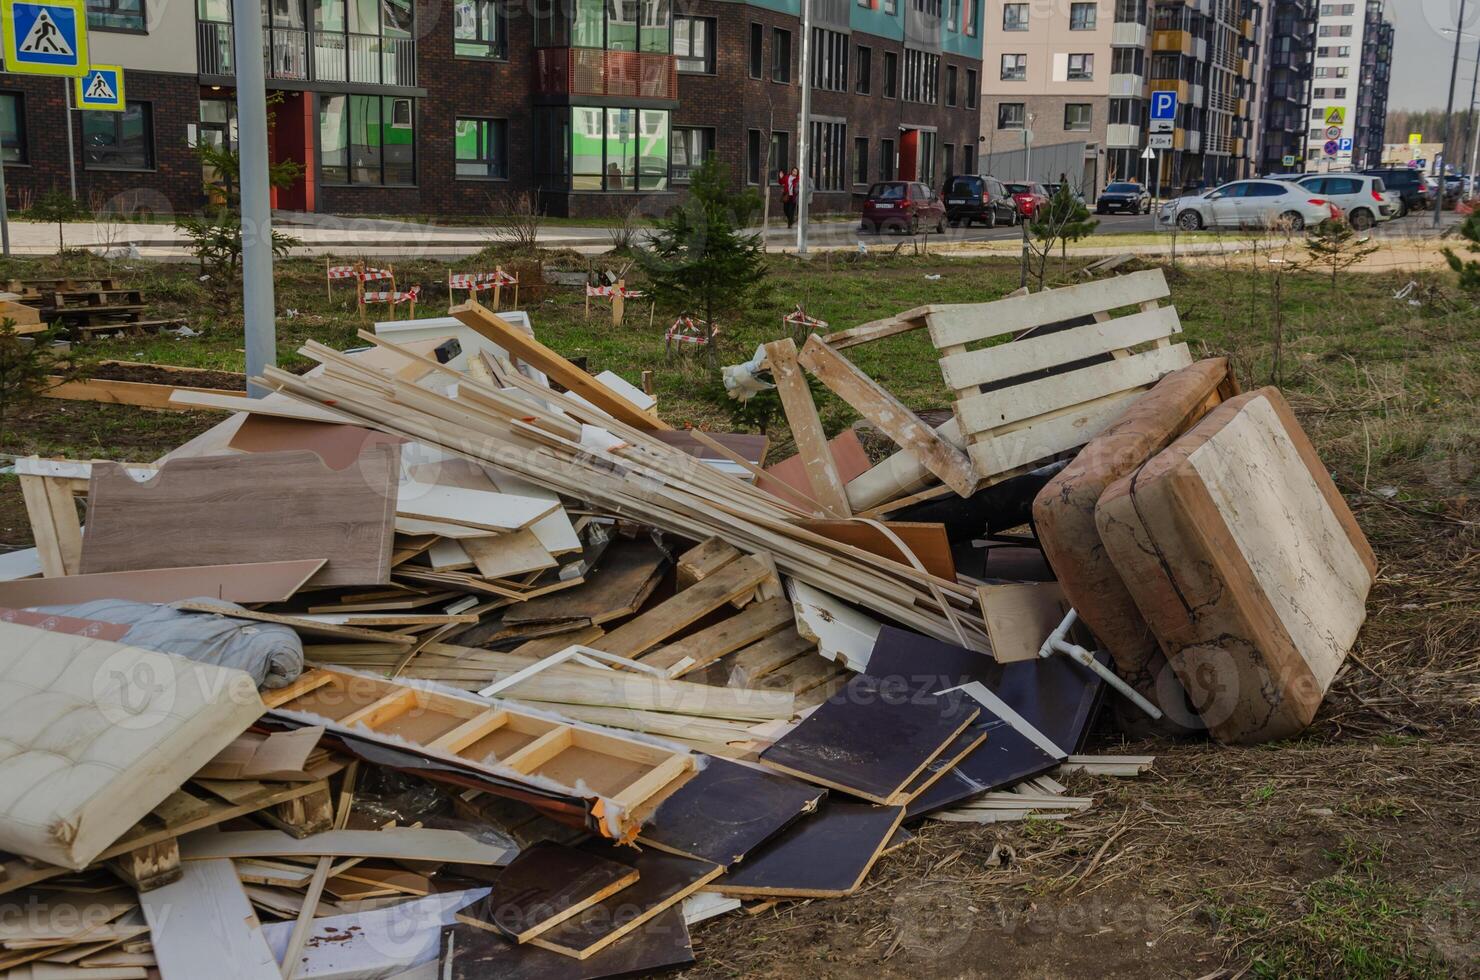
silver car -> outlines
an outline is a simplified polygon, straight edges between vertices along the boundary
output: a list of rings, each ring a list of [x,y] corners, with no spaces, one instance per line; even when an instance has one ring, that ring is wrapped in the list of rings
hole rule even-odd
[[[1310,176],[1300,180],[1299,185],[1319,197],[1327,200],[1341,208],[1353,230],[1367,230],[1379,222],[1391,220],[1397,212],[1381,178],[1356,173],[1337,173]]]
[[[1277,180],[1254,179],[1231,182],[1203,195],[1177,198],[1163,207],[1159,220],[1163,224],[1175,223],[1181,230],[1190,231],[1213,227],[1270,227],[1282,222],[1293,231],[1300,231],[1333,217],[1341,217],[1341,209],[1325,198],[1317,196],[1298,184]]]

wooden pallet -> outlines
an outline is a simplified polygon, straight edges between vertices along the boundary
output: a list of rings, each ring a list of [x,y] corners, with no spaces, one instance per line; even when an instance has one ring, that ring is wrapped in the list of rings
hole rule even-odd
[[[998,483],[1085,444],[1162,376],[1192,363],[1186,344],[1175,342],[1182,329],[1175,308],[1160,304],[1170,293],[1161,270],[1151,270],[1088,284],[1009,297],[995,302],[932,307],[926,319],[932,341],[941,354],[941,369],[946,385],[955,392],[954,412],[976,474],[986,483]],[[1114,311],[1134,307],[1135,313],[1116,317]]]
[[[157,332],[162,329],[175,328],[185,324],[183,317],[151,320],[140,319],[87,324],[70,323],[66,325],[75,333],[87,336],[109,332],[126,332],[138,334]]]

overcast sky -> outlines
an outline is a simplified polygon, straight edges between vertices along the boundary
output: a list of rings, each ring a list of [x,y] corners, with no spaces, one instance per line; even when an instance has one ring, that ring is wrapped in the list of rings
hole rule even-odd
[[[1393,66],[1389,108],[1410,110],[1443,109],[1447,97],[1454,42],[1453,34],[1441,34],[1441,28],[1454,28],[1458,19],[1459,0],[1387,0],[1387,10],[1395,25]],[[1466,37],[1463,43],[1455,99],[1456,107],[1467,107],[1475,65],[1476,48],[1480,37]],[[1480,36],[1480,0],[1466,0],[1465,31]]]

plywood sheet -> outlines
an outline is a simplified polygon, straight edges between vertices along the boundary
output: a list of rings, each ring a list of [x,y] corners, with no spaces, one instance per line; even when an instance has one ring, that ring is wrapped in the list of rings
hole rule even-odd
[[[165,977],[210,977],[225,980],[280,980],[279,968],[231,862],[224,859],[188,864],[180,880],[139,895],[160,973]]]
[[[454,980],[485,980],[493,976],[505,980],[593,980],[614,976],[655,976],[695,961],[681,907],[673,906],[584,961],[527,944],[515,945],[495,935],[464,924],[445,929],[439,975]]]
[[[840,897],[853,893],[861,884],[904,817],[904,806],[876,806],[826,801],[816,813],[797,822],[769,844],[765,844],[710,888],[722,894],[743,897]]]
[[[405,439],[359,426],[292,419],[248,413],[228,442],[230,448],[246,453],[255,453],[305,450],[315,452],[330,469],[341,469],[354,463],[364,449],[377,444],[403,445]]]
[[[326,564],[325,558],[240,564],[148,569],[0,582],[0,604],[16,608],[77,604],[105,598],[157,603],[168,603],[194,597],[206,596],[237,603],[281,602],[289,598]]]
[[[770,481],[782,482],[808,499],[814,499],[812,487],[807,477],[805,464],[798,454],[765,468],[765,476],[758,479],[757,486],[789,502],[796,500],[796,494],[773,486]],[[839,477],[845,484],[871,469],[868,456],[853,429],[847,429],[827,441],[827,445]]]
[[[943,524],[911,522],[879,522],[897,536],[931,574],[951,581],[955,581],[956,571],[950,543]],[[859,521],[831,520],[808,520],[799,522],[802,526],[825,537],[906,564],[910,563],[896,544],[875,525]]]
[[[632,540],[621,539],[611,543],[588,573],[582,585],[517,604],[506,611],[503,620],[506,626],[522,623],[582,620],[595,625],[635,613],[651,594],[668,562],[667,554],[649,537]]]
[[[523,943],[636,882],[640,876],[637,869],[609,859],[593,852],[547,841],[529,846],[497,876],[489,895],[460,911],[459,920],[491,930],[512,941]]]
[[[151,481],[136,483],[118,463],[94,463],[89,488],[89,511],[82,552],[82,573],[295,559],[329,558],[328,564],[309,581],[312,587],[385,583],[389,580],[399,451],[392,445],[370,446],[351,467],[332,471],[313,452],[299,451],[177,460],[164,465]]]

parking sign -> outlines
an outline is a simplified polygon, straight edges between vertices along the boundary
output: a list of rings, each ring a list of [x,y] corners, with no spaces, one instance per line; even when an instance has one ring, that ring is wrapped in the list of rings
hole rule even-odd
[[[86,14],[83,0],[0,0],[0,32],[6,71],[18,73],[76,77],[85,74],[88,68]]]
[[[1353,138],[1348,137],[1339,139],[1339,149],[1341,153],[1351,153],[1354,145]]]
[[[1178,97],[1176,91],[1157,91],[1152,93],[1152,100],[1150,114],[1151,120],[1175,120],[1178,103]]]

